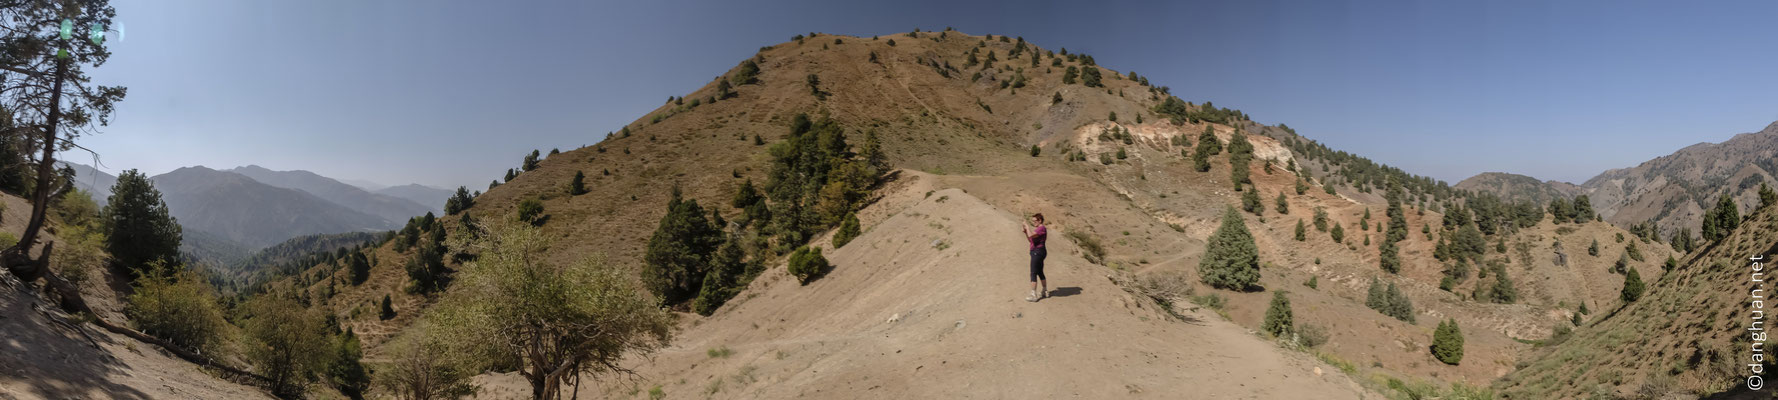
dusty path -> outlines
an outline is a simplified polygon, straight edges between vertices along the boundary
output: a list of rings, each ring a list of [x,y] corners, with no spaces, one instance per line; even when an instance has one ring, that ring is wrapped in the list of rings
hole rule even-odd
[[[1073,244],[1055,234],[1047,270],[1055,296],[1037,303],[1025,302],[1027,257],[1016,217],[953,188],[905,201],[912,205],[867,228],[868,232],[845,247],[827,253],[835,268],[823,278],[801,287],[780,268],[767,272],[743,296],[711,317],[690,322],[673,346],[650,360],[632,360],[642,376],[634,383],[607,377],[604,387],[585,387],[582,394],[643,398],[657,384],[669,398],[1253,398],[1360,398],[1362,388],[1305,354],[1286,351],[1213,314],[1189,313],[1190,322],[1171,320],[1107,280],[1106,269],[1072,256]],[[523,397],[529,390],[511,376],[483,376],[484,397]],[[896,207],[894,200],[872,207]],[[1316,366],[1330,373],[1315,375]]]

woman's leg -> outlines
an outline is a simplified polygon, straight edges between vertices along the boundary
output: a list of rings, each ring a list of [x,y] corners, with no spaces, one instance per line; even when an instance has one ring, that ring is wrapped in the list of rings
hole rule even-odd
[[[1033,264],[1034,276],[1041,288],[1040,296],[1047,297],[1047,278],[1044,273],[1044,262],[1047,257],[1047,249],[1041,248],[1036,250],[1033,259]]]

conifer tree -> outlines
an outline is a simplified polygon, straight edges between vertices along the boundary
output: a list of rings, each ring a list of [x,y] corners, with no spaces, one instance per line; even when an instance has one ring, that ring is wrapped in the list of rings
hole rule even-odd
[[[388,320],[394,318],[396,314],[392,307],[392,300],[390,294],[385,294],[385,296],[381,302],[379,317],[382,320]]]
[[[1458,365],[1463,358],[1464,340],[1457,323],[1454,318],[1441,322],[1435,331],[1431,352],[1437,359],[1446,364],[1453,365]]]
[[[1625,278],[1624,285],[1620,294],[1621,299],[1626,303],[1635,302],[1641,297],[1644,291],[1645,287],[1644,283],[1641,279],[1637,270],[1632,268],[1625,273]]]
[[[585,177],[583,172],[577,170],[568,187],[568,194],[576,196],[588,193],[584,181]]]
[[[1306,241],[1306,234],[1305,225],[1302,219],[1300,217],[1295,229],[1295,240],[1300,242],[1302,241]]]
[[[157,262],[168,263],[179,263],[182,228],[172,216],[160,193],[146,175],[132,169],[122,172],[113,186],[111,195],[101,217],[108,231],[106,235],[106,247],[116,265],[120,265],[133,277],[138,277],[150,272],[150,265]]]
[[[1202,281],[1212,287],[1235,290],[1246,290],[1258,284],[1260,274],[1257,247],[1242,218],[1233,207],[1227,207],[1221,225],[1210,238],[1204,255],[1198,267],[1198,272]]]
[[[1290,302],[1283,291],[1273,291],[1274,295],[1265,316],[1261,330],[1277,337],[1285,337],[1295,330]]]
[[[1288,201],[1284,193],[1281,191],[1275,199],[1275,208],[1279,214],[1289,214],[1288,207]]]

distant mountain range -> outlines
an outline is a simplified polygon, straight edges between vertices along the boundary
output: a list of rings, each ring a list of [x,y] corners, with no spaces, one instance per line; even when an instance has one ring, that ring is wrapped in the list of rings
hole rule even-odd
[[[373,192],[307,171],[276,171],[253,165],[226,170],[217,170],[199,166],[182,168],[150,178],[185,231],[182,249],[190,256],[224,265],[237,263],[260,249],[294,238],[308,235],[392,230],[401,226],[408,218],[429,213],[441,213],[442,205],[451,192],[419,185],[396,186]],[[105,204],[117,177],[79,163],[68,163],[76,172],[76,186],[89,192],[97,203]]]
[[[1573,197],[1586,194],[1593,206],[1605,220],[1623,226],[1654,220],[1664,240],[1681,228],[1690,228],[1694,235],[1698,232],[1704,210],[1725,193],[1735,199],[1744,214],[1758,205],[1757,190],[1762,182],[1778,188],[1778,121],[1757,132],[1740,134],[1722,143],[1699,143],[1642,163],[1634,167],[1608,170],[1579,185],[1553,181],[1542,182],[1528,176],[1499,173],[1485,173],[1460,181],[1454,188],[1498,194],[1509,199],[1546,201],[1554,196]]]

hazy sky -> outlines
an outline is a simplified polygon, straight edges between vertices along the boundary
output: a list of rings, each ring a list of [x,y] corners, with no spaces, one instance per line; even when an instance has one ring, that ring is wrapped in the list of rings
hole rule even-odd
[[[865,36],[952,26],[965,33],[1018,35],[1041,46],[1090,53],[1106,68],[1137,72],[1185,99],[1241,109],[1264,124],[1286,123],[1310,138],[1415,172],[1454,182],[1485,170],[1580,182],[1607,168],[1626,167],[1695,143],[1759,130],[1778,117],[1778,32],[1770,28],[1778,2],[1376,1],[1102,2],[816,1],[761,4],[750,1],[349,1],[113,0],[125,31],[109,64],[93,72],[99,82],[131,88],[112,125],[82,143],[102,153],[105,171],[138,168],[155,175],[187,164],[224,168],[255,163],[273,169],[305,169],[336,178],[481,188],[532,150],[587,145],[673,96],[695,89],[763,47],[811,31]]]

